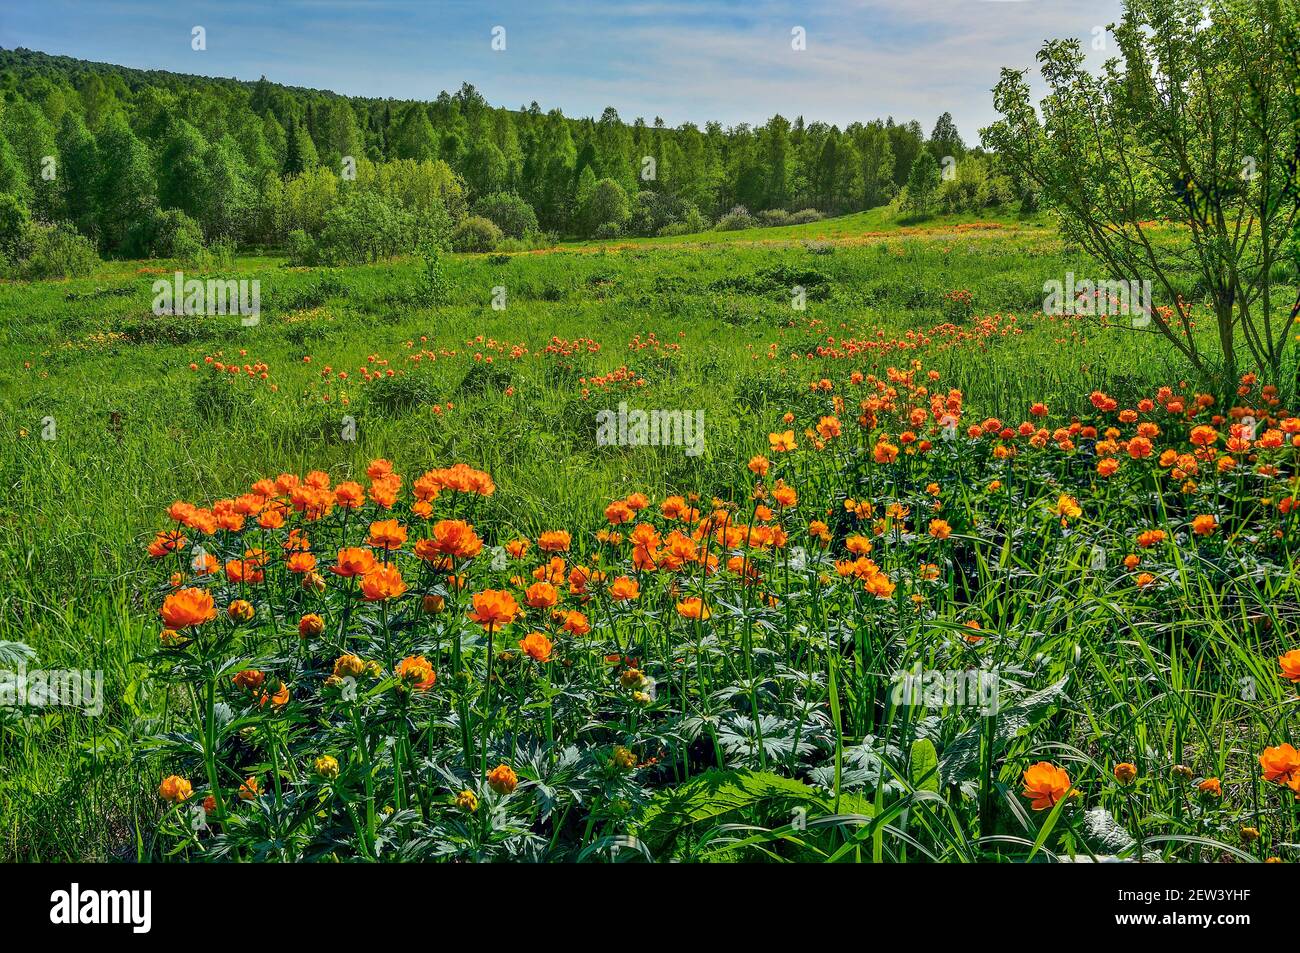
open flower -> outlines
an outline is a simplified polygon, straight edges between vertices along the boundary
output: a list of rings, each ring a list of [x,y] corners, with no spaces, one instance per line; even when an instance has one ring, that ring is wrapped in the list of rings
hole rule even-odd
[[[205,589],[193,588],[185,588],[167,596],[164,600],[160,613],[167,627],[173,631],[203,624],[217,617],[211,593]]]
[[[1290,782],[1295,776],[1300,775],[1300,752],[1288,742],[1276,747],[1266,747],[1258,758],[1265,780],[1285,784]]]
[[[676,608],[678,614],[685,618],[694,620],[705,621],[710,617],[711,613],[704,601],[697,597],[691,597],[677,603]]]
[[[512,595],[508,592],[496,590],[486,590],[472,596],[473,609],[468,613],[469,618],[486,628],[499,628],[510,624],[520,612],[520,607]]]
[[[360,547],[348,547],[339,551],[336,564],[331,570],[336,574],[345,578],[352,578],[358,576],[363,576],[373,570],[377,563],[371,550]]]
[[[550,662],[553,645],[551,641],[543,634],[534,631],[519,641],[519,648],[532,659],[540,663]]]
[[[1069,795],[1071,788],[1071,781],[1067,771],[1049,762],[1043,761],[1030,766],[1023,774],[1023,796],[1031,801],[1031,808],[1036,811],[1048,810],[1055,806],[1061,799]]]
[[[1279,657],[1279,661],[1282,677],[1291,682],[1300,682],[1300,649],[1294,649]]]
[[[405,593],[407,588],[396,565],[376,566],[362,577],[361,586],[362,595],[368,601],[379,601],[398,598]]]

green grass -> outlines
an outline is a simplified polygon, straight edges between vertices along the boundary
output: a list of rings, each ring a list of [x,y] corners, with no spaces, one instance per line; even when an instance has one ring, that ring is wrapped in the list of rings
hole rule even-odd
[[[430,291],[419,260],[335,270],[288,268],[278,257],[241,257],[229,273],[261,281],[261,324],[245,329],[232,317],[154,317],[150,282],[174,269],[170,263],[111,262],[83,281],[0,284],[0,571],[4,581],[0,639],[31,645],[43,667],[99,668],[106,672],[104,717],[59,713],[0,722],[0,857],[10,860],[158,857],[156,784],[165,767],[151,740],[181,699],[148,677],[142,659],[157,645],[156,594],[143,550],[173,499],[204,501],[236,494],[260,476],[323,469],[341,483],[382,455],[408,476],[461,460],[491,472],[499,488],[478,518],[500,535],[598,523],[605,503],[631,492],[724,495],[745,482],[744,464],[786,410],[814,423],[826,404],[808,383],[925,360],[977,415],[1020,421],[1030,401],[1046,400],[1057,417],[1088,411],[1086,394],[1098,388],[1126,401],[1185,374],[1152,337],[1036,316],[1045,280],[1092,267],[1039,221],[1004,221],[1002,229],[958,229],[961,218],[904,227],[878,210],[796,227],[570,246],[535,253],[445,257],[440,288]],[[1277,605],[1293,591],[1294,568],[1278,579],[1191,574],[1181,583],[1201,607],[1148,643],[1138,605],[1092,581],[1080,591],[1064,572],[1074,554],[1046,545],[1023,552],[977,547],[970,600],[1017,637],[1016,657],[1033,657],[1035,633],[1050,633],[1051,676],[1075,645],[1098,674],[1051,735],[1080,746],[1108,723],[1163,752],[1195,745],[1203,762],[1224,762],[1261,738],[1231,738],[1219,730],[1239,714],[1223,697],[1224,679],[1271,665],[1257,621],[1262,614],[1288,630],[1292,621]],[[636,407],[704,410],[707,451],[698,459],[667,449],[596,447],[593,414],[625,400]],[[218,375],[204,361],[218,354],[225,363],[265,363],[268,379]],[[626,389],[581,383],[625,367],[645,384]],[[869,733],[871,714],[850,688],[851,736]],[[877,342],[850,356],[818,355],[831,340]],[[1203,640],[1193,665],[1166,641],[1174,636]],[[555,339],[598,341],[567,356],[545,353]],[[918,347],[879,347],[951,324]],[[350,372],[347,384],[321,382],[325,366]],[[341,439],[345,414],[356,420],[356,441]],[[790,305],[795,285],[807,290],[806,311]],[[960,289],[972,293],[969,309],[944,297]],[[489,304],[498,286],[507,289],[504,312]],[[362,366],[395,375],[363,383]],[[956,825],[946,836],[956,844],[971,834]],[[654,335],[660,346],[629,347]],[[52,419],[55,439],[40,439]]]

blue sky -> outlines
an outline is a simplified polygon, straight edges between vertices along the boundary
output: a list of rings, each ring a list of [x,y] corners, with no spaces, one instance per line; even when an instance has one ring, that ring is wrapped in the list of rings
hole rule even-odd
[[[939,112],[950,110],[968,143],[994,117],[990,92],[1001,66],[1032,67],[1036,50],[1049,37],[1080,37],[1091,52],[1094,29],[1119,19],[1119,0],[844,0],[801,4],[759,0],[651,0],[594,4],[571,2],[441,2],[434,0],[225,0],[214,2],[138,0],[6,0],[0,11],[0,44],[131,66],[288,83],[357,95],[427,99],[471,81],[493,105],[559,107],[568,115],[596,115],[612,104],[624,119],[661,117],[671,126],[685,121],[762,122],[774,112],[840,124],[888,115],[921,121],[928,132]],[[206,29],[207,50],[191,50],[191,29],[198,24]],[[506,50],[491,50],[492,27],[505,27]],[[792,50],[792,29],[806,30],[806,50]],[[1111,39],[1108,51],[1089,54],[1095,63],[1116,52]]]

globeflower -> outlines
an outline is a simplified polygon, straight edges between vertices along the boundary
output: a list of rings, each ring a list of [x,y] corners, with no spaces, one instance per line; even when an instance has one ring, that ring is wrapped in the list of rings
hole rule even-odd
[[[199,625],[210,621],[217,616],[211,593],[204,589],[194,588],[185,588],[166,596],[160,611],[163,620],[169,629],[177,630]]]
[[[339,551],[336,565],[331,568],[334,573],[345,578],[351,578],[364,575],[374,569],[377,563],[370,550],[359,547],[348,547]]]
[[[539,549],[549,552],[561,552],[569,550],[571,543],[571,536],[569,532],[564,530],[553,530],[544,532],[539,537],[537,543]]]
[[[1276,747],[1266,747],[1258,758],[1265,780],[1281,783],[1289,783],[1300,771],[1300,752],[1288,742]]]
[[[1022,796],[1030,800],[1032,810],[1039,811],[1050,809],[1071,792],[1071,781],[1067,771],[1049,762],[1041,761],[1026,769],[1022,778],[1024,786]]]
[[[382,601],[401,597],[408,590],[396,565],[379,566],[362,576],[361,587],[363,598],[368,601]]]
[[[639,594],[639,585],[633,580],[624,576],[620,576],[610,585],[609,594],[614,601],[626,601],[638,599]]]
[[[1282,677],[1291,682],[1300,682],[1300,649],[1294,649],[1279,657],[1279,662],[1282,672]]]
[[[367,541],[370,546],[390,551],[398,550],[404,545],[407,539],[407,529],[399,524],[395,519],[384,520],[371,523],[369,536]]]
[[[557,604],[559,597],[556,588],[548,582],[535,582],[525,590],[524,602],[531,608],[548,608]]]
[[[309,613],[302,616],[299,622],[298,629],[300,637],[306,639],[319,636],[323,633],[325,625],[323,618],[319,615],[313,613]]]
[[[160,783],[159,794],[162,799],[175,803],[183,802],[192,795],[192,786],[189,781],[177,775],[170,775]]]
[[[402,683],[407,685],[415,691],[420,692],[428,691],[436,682],[436,674],[433,670],[432,665],[423,655],[406,657],[396,666],[395,674]]]
[[[510,624],[519,613],[520,608],[513,596],[508,592],[496,590],[486,590],[476,594],[472,598],[473,609],[469,613],[469,618],[486,628],[498,628]]]
[[[1059,497],[1053,512],[1064,520],[1076,518],[1082,514],[1082,510],[1076,499],[1066,494],[1061,494]]]
[[[518,778],[515,772],[507,765],[502,763],[492,770],[487,777],[488,783],[492,790],[501,795],[509,795],[517,788]]]
[[[518,641],[519,649],[531,658],[540,663],[550,662],[553,645],[551,641],[543,634],[539,632],[533,632]]]
[[[712,614],[707,606],[699,597],[691,597],[677,603],[676,610],[682,617],[693,620],[706,621]]]
[[[314,768],[317,774],[327,779],[332,780],[338,777],[340,768],[337,759],[329,755],[323,755],[315,759]]]

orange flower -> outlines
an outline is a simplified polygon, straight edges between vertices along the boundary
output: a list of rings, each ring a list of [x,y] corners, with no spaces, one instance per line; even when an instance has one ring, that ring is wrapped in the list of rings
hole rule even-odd
[[[1133,782],[1137,776],[1137,769],[1135,765],[1131,763],[1125,762],[1116,765],[1114,769],[1114,776],[1119,783],[1128,785]]]
[[[249,777],[241,786],[238,793],[241,800],[254,800],[261,794],[260,783],[256,777]]]
[[[349,547],[339,551],[336,565],[331,567],[333,572],[341,577],[348,578],[363,576],[373,570],[377,564],[371,550],[359,547]]]
[[[1206,514],[1197,516],[1193,519],[1192,526],[1193,530],[1197,535],[1206,536],[1212,535],[1215,531],[1217,527],[1217,522],[1215,516]]]
[[[1021,795],[1030,800],[1033,811],[1040,811],[1052,808],[1071,792],[1071,782],[1067,772],[1049,762],[1041,761],[1028,768],[1023,774],[1024,789]]]
[[[400,549],[405,543],[407,539],[407,529],[394,520],[389,520],[373,522],[370,527],[370,534],[367,541],[370,546],[391,551]]]
[[[556,588],[548,582],[535,582],[525,590],[525,604],[532,608],[548,608],[557,604],[559,598]]]
[[[1140,548],[1148,548],[1161,542],[1166,538],[1166,533],[1160,529],[1154,529],[1141,532],[1136,539]]]
[[[342,483],[335,488],[334,493],[336,504],[346,509],[357,509],[365,503],[365,492],[363,487],[358,483],[350,481]]]
[[[318,636],[323,633],[325,625],[323,618],[316,614],[310,613],[302,616],[299,623],[298,629],[300,636],[305,639]]]
[[[571,536],[569,532],[564,530],[543,531],[538,540],[538,546],[541,550],[549,552],[563,552],[569,550],[571,543]]]
[[[1082,514],[1082,510],[1077,501],[1072,497],[1065,494],[1061,494],[1053,511],[1063,519],[1061,520],[1076,518]]]
[[[314,571],[317,565],[317,560],[315,556],[308,552],[295,552],[286,559],[286,568],[290,573],[299,574],[305,574]]]
[[[567,612],[564,617],[564,621],[561,627],[564,630],[569,632],[574,635],[584,635],[591,631],[590,624],[586,616],[581,612],[575,610]]]
[[[517,775],[510,767],[504,764],[500,764],[490,772],[487,779],[490,787],[498,794],[507,795],[514,791],[518,783]]]
[[[210,621],[216,617],[216,612],[211,594],[206,589],[186,588],[165,597],[160,613],[168,628],[174,630],[200,625]]]
[[[257,561],[247,559],[229,560],[224,567],[228,580],[233,584],[244,582],[251,584],[256,584],[262,582],[264,578],[264,574]]]
[[[604,511],[604,515],[607,521],[612,525],[619,525],[631,521],[635,515],[633,510],[622,500],[618,500],[609,504]]]
[[[376,566],[362,577],[361,586],[363,597],[368,601],[379,601],[401,597],[406,592],[407,588],[396,565]]]
[[[432,548],[439,553],[462,559],[472,558],[481,552],[483,543],[469,523],[463,520],[441,520],[433,526]]]
[[[771,452],[778,453],[793,451],[797,446],[793,430],[787,430],[783,432],[769,434],[769,444]]]
[[[1300,774],[1300,752],[1288,742],[1276,747],[1267,747],[1258,757],[1265,780],[1281,783],[1287,783]]]
[[[1221,781],[1217,778],[1207,778],[1197,785],[1198,792],[1215,797],[1222,797]]]
[[[699,597],[690,597],[676,604],[676,611],[685,618],[702,621],[707,620],[711,614],[709,609]]]
[[[252,619],[255,613],[254,607],[246,600],[238,599],[231,602],[227,608],[227,615],[233,621],[241,623],[246,622]]]
[[[778,481],[778,485],[772,489],[772,497],[783,507],[794,507],[797,503],[797,494],[795,489],[784,484]]]
[[[182,802],[192,795],[192,785],[185,779],[176,775],[170,775],[160,783],[159,796],[166,801],[177,803]]]
[[[748,469],[757,476],[764,477],[768,474],[770,467],[770,463],[767,457],[760,455],[755,455],[748,462]]]
[[[486,590],[472,596],[473,610],[468,614],[469,618],[486,628],[498,628],[511,624],[521,609],[512,595],[508,592],[496,590]]]
[[[508,554],[515,559],[519,559],[523,557],[530,545],[529,541],[523,538],[519,538],[507,542],[504,547]]]
[[[1291,682],[1300,682],[1300,649],[1294,649],[1279,657],[1279,662],[1282,672],[1282,677]]]
[[[543,633],[535,632],[518,641],[518,645],[524,653],[539,663],[550,662],[553,645]]]
[[[609,592],[612,599],[616,601],[625,601],[638,599],[639,593],[639,585],[633,580],[624,576],[619,576],[610,586]]]
[[[395,673],[399,680],[417,692],[423,692],[429,690],[436,682],[436,675],[431,664],[423,655],[406,657],[396,666]]]
[[[951,526],[945,520],[939,519],[934,519],[929,522],[929,534],[933,537],[941,540],[946,539],[952,534]]]
[[[883,439],[878,441],[873,451],[873,458],[877,464],[885,464],[893,462],[897,457],[900,449],[896,446]]]

